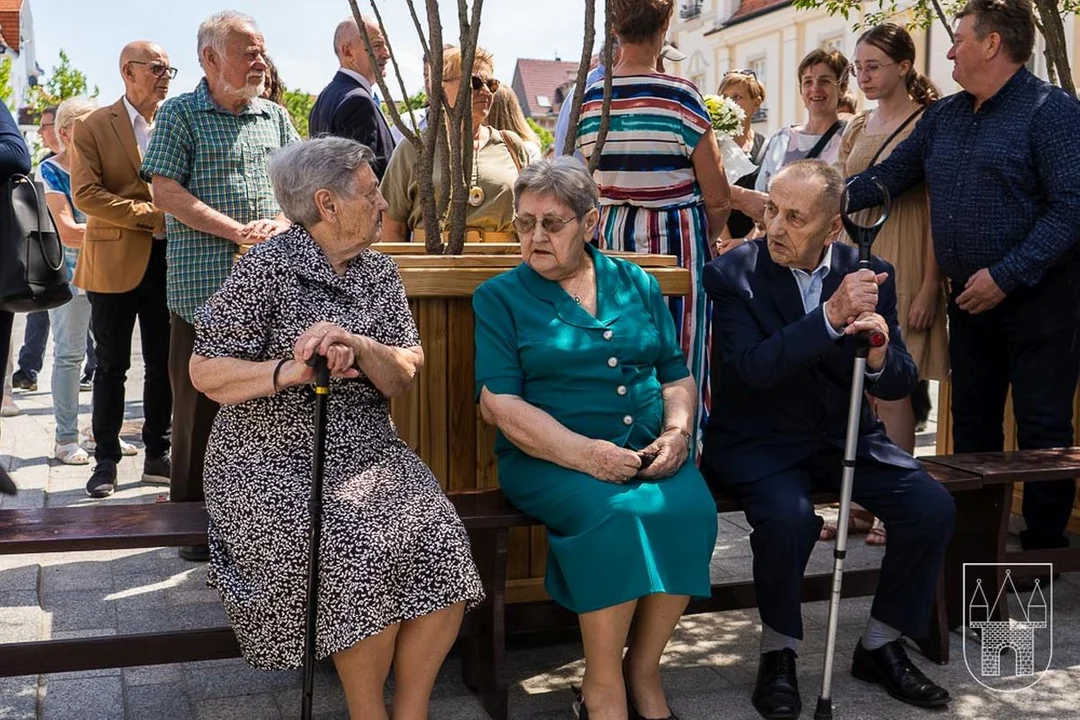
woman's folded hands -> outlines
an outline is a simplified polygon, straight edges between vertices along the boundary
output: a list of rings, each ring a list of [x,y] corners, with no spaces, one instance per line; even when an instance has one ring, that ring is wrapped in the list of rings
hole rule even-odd
[[[356,366],[358,358],[356,337],[340,326],[330,322],[321,321],[316,323],[303,332],[294,344],[293,357],[297,364],[306,368],[307,383],[314,379],[314,370],[308,364],[314,356],[319,355],[326,357],[331,377],[351,379],[359,376],[359,371]]]

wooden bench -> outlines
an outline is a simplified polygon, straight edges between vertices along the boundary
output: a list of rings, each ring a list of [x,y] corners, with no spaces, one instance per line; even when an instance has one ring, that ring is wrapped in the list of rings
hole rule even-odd
[[[958,503],[954,535],[947,552],[943,570],[946,605],[945,616],[947,629],[955,629],[963,623],[964,563],[1013,564],[1012,575],[1019,578],[1039,573],[1039,568],[1016,565],[1022,563],[1052,563],[1054,572],[1080,571],[1080,547],[1033,551],[1009,551],[1005,545],[1014,498],[1013,485],[1080,477],[1080,447],[1067,448],[933,456],[923,460],[980,477],[982,487],[964,495]],[[1001,568],[986,567],[969,573],[969,587],[976,578],[982,578],[984,587],[999,588],[1004,579]],[[1002,603],[999,607],[1003,620],[1008,609]]]
[[[17,554],[170,547],[206,543],[208,517],[203,503],[157,503],[151,504],[0,510],[0,554]],[[459,641],[463,659],[463,679],[478,694],[487,712],[498,719],[507,717],[507,682],[505,652],[505,593],[509,532],[512,527],[533,526],[537,522],[509,505],[499,489],[454,493],[449,496],[469,533],[473,554],[485,586],[486,601],[468,616]],[[27,675],[238,657],[241,652],[234,634],[228,626],[193,630],[0,644],[0,677]]]
[[[1080,569],[1080,554],[1067,550],[1019,555],[1005,552],[1004,534],[1007,529],[1012,483],[1055,479],[1080,475],[1080,449],[923,458],[925,469],[952,493],[957,503],[957,530],[949,549],[935,605],[931,636],[920,646],[927,657],[943,664],[948,661],[948,631],[959,624],[960,591],[957,570],[959,562],[1054,562],[1057,570]],[[538,524],[509,505],[498,489],[449,494],[471,537],[473,552],[488,594],[485,603],[467,617],[458,643],[463,657],[463,678],[493,718],[507,718],[508,682],[505,653],[507,635],[544,632],[576,626],[576,616],[550,602],[505,603],[509,530]],[[113,505],[25,510],[0,510],[0,554],[164,547],[205,543],[207,518],[203,504],[165,504]],[[0,644],[0,677],[237,657],[240,649],[228,627],[55,641]],[[752,580],[714,584],[711,597],[692,601],[686,613],[690,614],[756,607],[756,597]],[[879,576],[876,568],[845,572],[843,597],[872,596]],[[804,577],[803,601],[829,599],[831,573]],[[731,497],[716,495],[718,512],[733,512],[741,509]],[[818,494],[813,501],[820,504],[836,501],[836,495]]]

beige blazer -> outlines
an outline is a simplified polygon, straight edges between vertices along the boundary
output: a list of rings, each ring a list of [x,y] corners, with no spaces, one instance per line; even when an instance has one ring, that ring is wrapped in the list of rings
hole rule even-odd
[[[150,186],[137,174],[143,159],[122,97],[111,106],[98,109],[74,126],[71,165],[72,191],[75,206],[87,215],[85,239],[75,271],[74,282],[79,288],[100,293],[123,293],[136,288],[143,278],[148,264],[154,235],[164,236],[165,216],[153,206]]]

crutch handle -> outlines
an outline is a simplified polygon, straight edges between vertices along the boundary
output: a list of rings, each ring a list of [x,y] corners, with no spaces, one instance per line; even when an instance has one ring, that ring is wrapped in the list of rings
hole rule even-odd
[[[329,389],[329,378],[330,380],[327,357],[319,354],[314,354],[307,362],[308,365],[315,368],[315,385],[317,394],[326,394]]]

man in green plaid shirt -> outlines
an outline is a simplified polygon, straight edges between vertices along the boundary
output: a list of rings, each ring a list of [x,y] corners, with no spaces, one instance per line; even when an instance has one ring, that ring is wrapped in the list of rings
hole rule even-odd
[[[174,396],[171,497],[172,502],[203,500],[202,470],[206,444],[218,405],[194,389],[187,371],[195,340],[194,312],[220,287],[230,271],[237,246],[260,242],[288,227],[273,194],[267,171],[270,153],[299,139],[285,109],[260,97],[267,81],[264,40],[251,17],[230,11],[215,14],[199,26],[198,51],[205,77],[194,91],[166,101],[158,111],[152,137],[141,167],[142,176],[151,182],[156,205],[166,213],[168,275],[167,292],[171,318],[169,370]],[[180,548],[181,557],[192,560],[209,559],[206,546]]]

